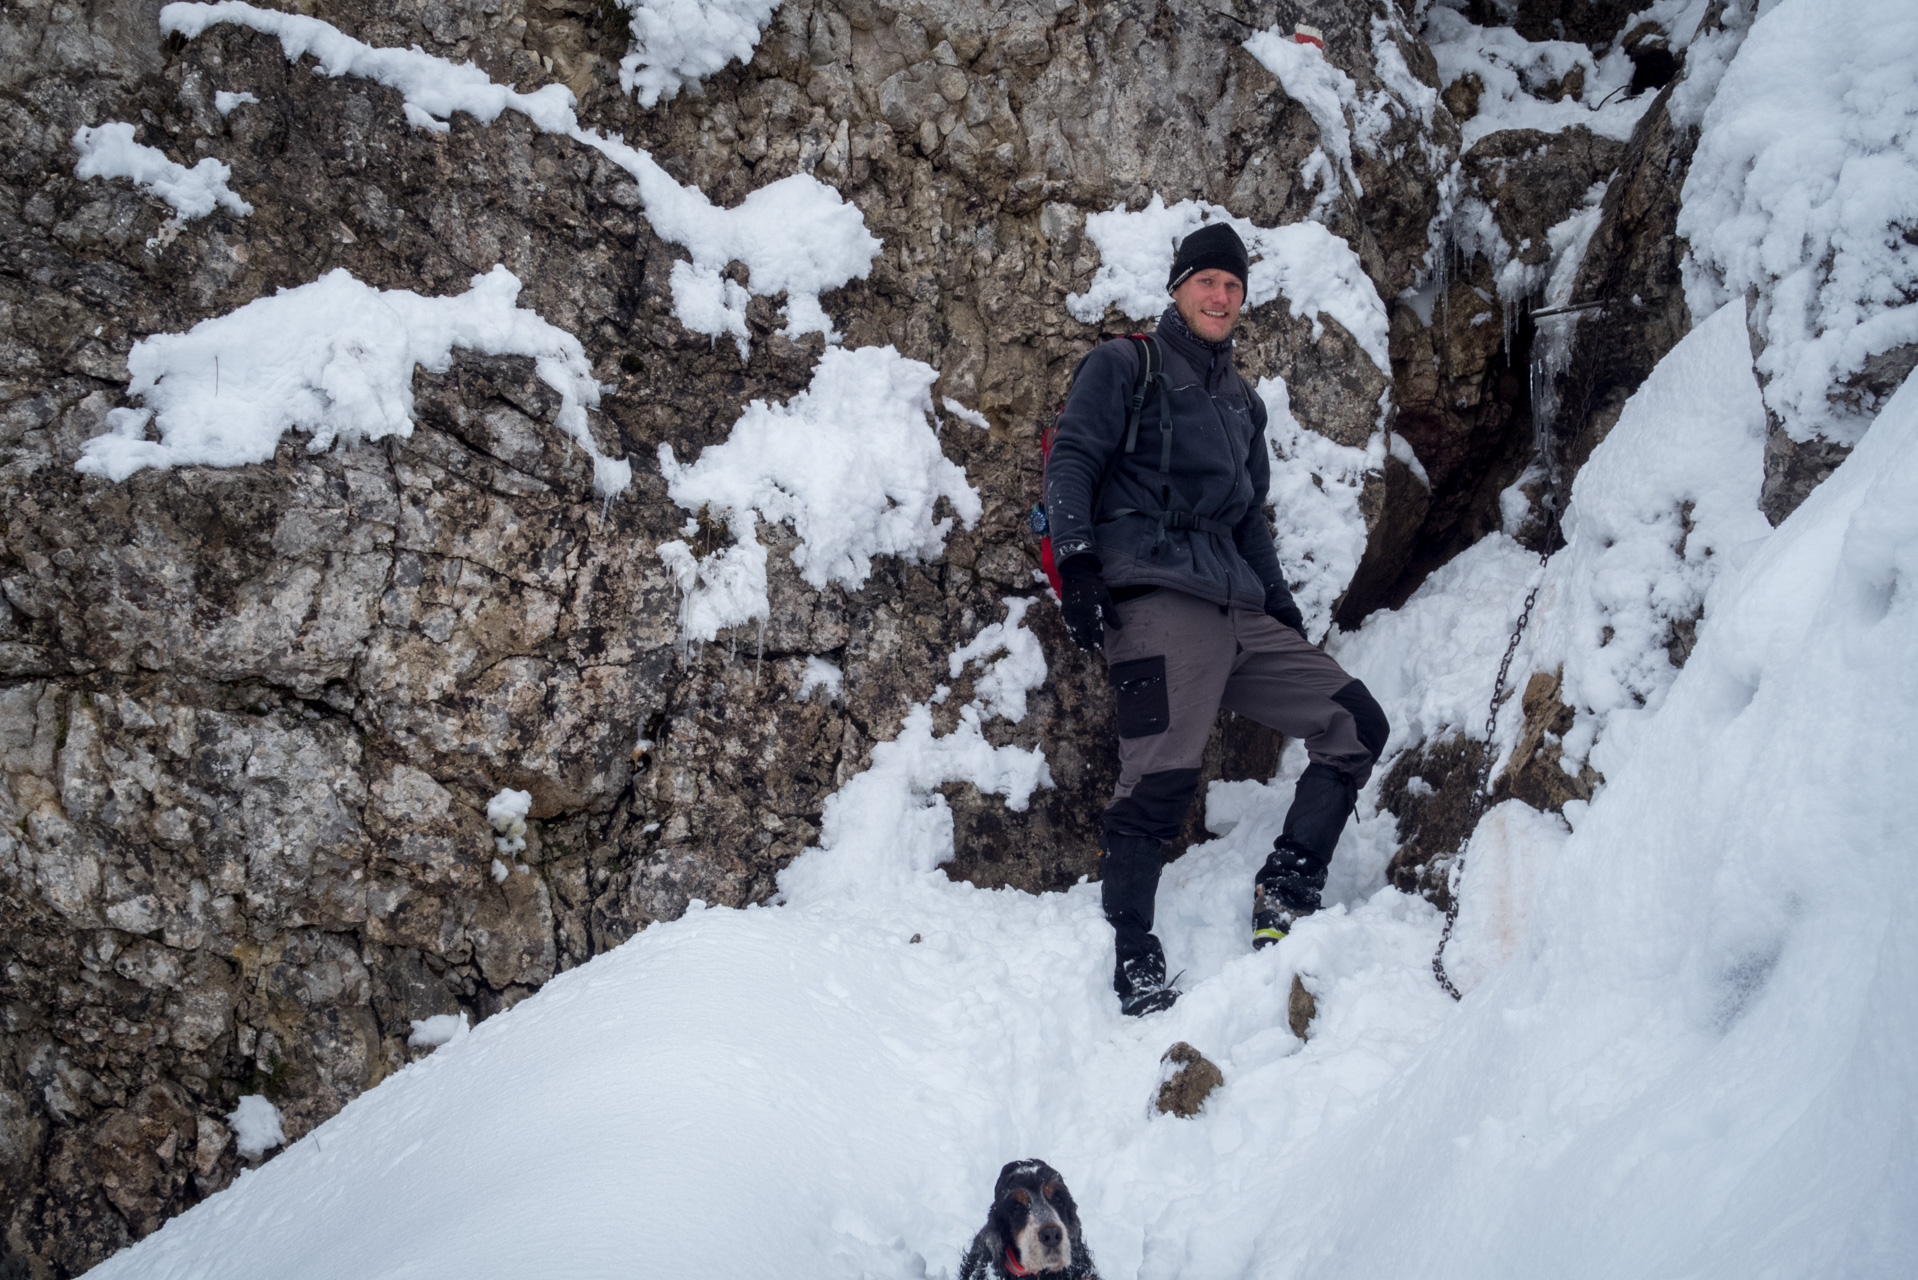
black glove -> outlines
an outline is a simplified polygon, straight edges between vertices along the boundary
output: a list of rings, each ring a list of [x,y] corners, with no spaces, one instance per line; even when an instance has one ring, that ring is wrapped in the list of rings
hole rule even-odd
[[[1267,586],[1264,611],[1269,616],[1298,633],[1301,637],[1305,639],[1305,627],[1302,613],[1296,604],[1286,584],[1282,581]]]
[[[1089,651],[1103,647],[1103,625],[1116,630],[1123,628],[1113,598],[1102,577],[1102,566],[1096,557],[1088,554],[1072,556],[1060,568],[1062,587],[1062,610],[1066,627],[1073,642],[1080,650]]]

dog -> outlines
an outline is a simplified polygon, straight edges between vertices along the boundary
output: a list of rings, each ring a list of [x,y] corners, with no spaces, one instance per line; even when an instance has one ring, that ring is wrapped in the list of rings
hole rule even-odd
[[[974,1238],[961,1263],[959,1280],[1005,1280],[1011,1277],[1039,1276],[1060,1280],[1098,1280],[1082,1236],[1075,1203],[1060,1174],[1042,1160],[1026,1159],[1005,1164],[998,1177],[987,1222]]]

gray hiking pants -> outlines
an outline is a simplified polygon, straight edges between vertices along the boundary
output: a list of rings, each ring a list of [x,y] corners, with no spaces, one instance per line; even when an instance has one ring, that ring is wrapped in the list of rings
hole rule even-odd
[[[1106,630],[1104,650],[1116,698],[1121,773],[1104,821],[1107,834],[1175,839],[1197,787],[1202,754],[1221,706],[1304,742],[1312,764],[1343,777],[1354,791],[1364,783],[1385,741],[1385,719],[1370,694],[1328,655],[1264,612],[1221,607],[1176,590],[1162,588],[1118,605],[1123,628]]]

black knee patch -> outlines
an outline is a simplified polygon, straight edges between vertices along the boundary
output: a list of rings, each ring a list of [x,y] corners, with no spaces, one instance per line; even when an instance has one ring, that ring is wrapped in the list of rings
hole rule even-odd
[[[1333,696],[1333,701],[1349,712],[1354,718],[1357,737],[1376,764],[1389,737],[1389,723],[1382,709],[1361,680],[1354,679],[1338,690]]]
[[[1109,680],[1115,690],[1116,713],[1118,736],[1123,739],[1153,736],[1164,732],[1170,727],[1169,697],[1164,656],[1155,656],[1112,664],[1109,670]]]
[[[1145,775],[1126,798],[1116,801],[1105,810],[1103,824],[1108,837],[1144,836],[1161,841],[1176,839],[1183,827],[1184,819],[1199,782],[1200,770],[1194,768],[1158,772]]]

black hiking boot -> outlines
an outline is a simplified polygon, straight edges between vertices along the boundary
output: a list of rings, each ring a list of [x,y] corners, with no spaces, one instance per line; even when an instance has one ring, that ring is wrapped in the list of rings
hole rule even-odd
[[[1298,919],[1319,910],[1326,863],[1309,850],[1280,838],[1256,878],[1253,917],[1253,945],[1256,950],[1275,944],[1289,934]]]
[[[1256,950],[1271,946],[1282,940],[1290,931],[1296,919],[1296,913],[1281,907],[1274,897],[1269,897],[1264,884],[1255,884],[1253,920],[1253,945]]]
[[[1166,981],[1163,955],[1155,939],[1148,936],[1150,947],[1141,953],[1120,960],[1115,967],[1114,988],[1119,997],[1121,1011],[1125,1016],[1138,1017],[1170,1008],[1182,994],[1173,983]]]

